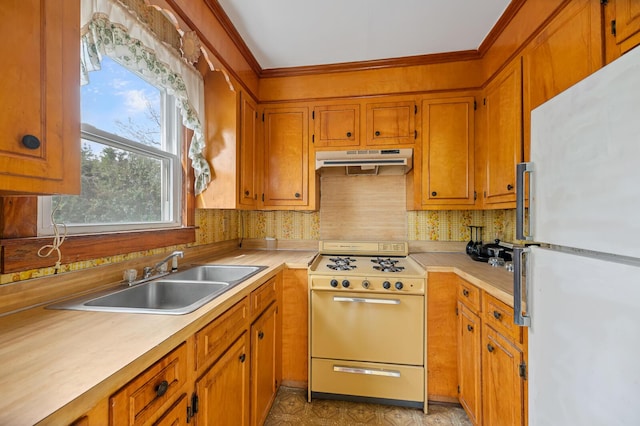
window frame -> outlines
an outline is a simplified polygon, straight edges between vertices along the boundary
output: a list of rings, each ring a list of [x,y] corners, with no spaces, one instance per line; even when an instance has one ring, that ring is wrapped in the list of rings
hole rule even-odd
[[[66,224],[66,233],[70,235],[81,234],[99,234],[103,233],[170,229],[182,226],[184,222],[182,214],[184,174],[182,169],[185,146],[185,130],[181,123],[181,115],[175,97],[167,94],[165,90],[160,89],[160,98],[162,122],[161,135],[161,149],[110,133],[85,123],[81,124],[81,139],[160,160],[163,165],[162,188],[163,204],[162,209],[164,220],[157,222],[136,222],[80,225],[76,224]],[[51,220],[52,208],[52,196],[42,196],[38,198],[37,215],[37,236],[50,236],[55,234],[54,225]],[[133,73],[137,75],[134,71],[126,70]]]

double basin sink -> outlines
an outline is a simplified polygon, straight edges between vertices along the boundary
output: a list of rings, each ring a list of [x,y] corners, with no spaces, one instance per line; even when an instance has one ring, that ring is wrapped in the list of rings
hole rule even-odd
[[[61,309],[129,313],[144,313],[178,315],[190,313],[266,268],[266,266],[222,265],[200,265],[186,270],[173,273],[154,280],[121,289],[82,297],[48,306],[51,309]]]

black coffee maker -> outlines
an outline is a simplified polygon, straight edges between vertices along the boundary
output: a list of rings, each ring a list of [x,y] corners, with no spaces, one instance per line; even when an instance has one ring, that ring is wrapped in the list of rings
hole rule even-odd
[[[502,258],[506,261],[512,261],[511,250],[508,249],[500,245],[500,240],[496,239],[493,243],[483,244],[482,239],[482,226],[469,226],[470,230],[470,240],[466,246],[466,252],[473,260],[483,262],[488,262],[489,258],[492,257],[493,253],[491,249],[499,249],[498,257]]]

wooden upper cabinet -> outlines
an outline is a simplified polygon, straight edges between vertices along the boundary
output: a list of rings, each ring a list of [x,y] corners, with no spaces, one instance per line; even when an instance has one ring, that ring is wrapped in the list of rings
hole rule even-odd
[[[523,67],[524,153],[525,162],[529,157],[530,131],[530,115],[532,110],[551,98],[588,76],[603,66],[603,40],[601,20],[602,10],[599,3],[588,0],[578,0],[570,3],[529,45],[523,53]]]
[[[486,175],[484,191],[484,201],[485,205],[497,204],[496,207],[510,207],[515,206],[515,165],[523,160],[522,147],[522,90],[521,61],[518,57],[504,69],[489,85],[486,90],[486,96],[484,101],[486,122],[484,146],[486,158]]]
[[[3,76],[0,80],[0,92],[3,98],[3,111],[0,118],[0,193],[59,193],[80,194],[80,117],[79,100],[80,2],[73,0],[50,1],[42,0],[4,1],[0,6],[0,19],[4,23],[0,27],[2,67]]]
[[[427,99],[422,101],[422,156],[413,161],[421,161],[421,172],[414,175],[421,178],[420,182],[421,206],[428,208],[439,205],[450,208],[454,205],[461,205],[467,208],[474,203],[474,97],[460,97],[444,99]]]
[[[313,109],[312,118],[314,128],[313,139],[312,141],[315,147],[357,147],[360,142],[360,105],[356,104],[348,104],[346,105],[331,105],[317,106]]]
[[[308,135],[309,115],[307,107],[289,107],[275,108],[264,108],[264,137],[263,204],[264,208],[282,207],[306,209],[310,208],[309,201],[309,152]]]
[[[257,160],[257,119],[258,115],[256,103],[243,92],[240,97],[240,130],[239,157],[239,184],[238,205],[242,208],[255,208],[258,199],[257,188],[257,182],[260,170],[257,166],[259,164]]]
[[[640,43],[640,2],[637,0],[615,0],[615,38],[616,42],[620,47],[622,53],[629,51]]]
[[[413,145],[418,135],[416,127],[417,103],[414,100],[408,101],[371,103],[366,104],[366,145],[371,146],[406,145]]]

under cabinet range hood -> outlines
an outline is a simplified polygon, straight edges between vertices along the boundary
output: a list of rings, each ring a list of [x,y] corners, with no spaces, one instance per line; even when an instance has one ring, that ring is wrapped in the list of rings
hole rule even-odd
[[[411,170],[413,163],[413,150],[409,148],[403,149],[358,150],[328,151],[320,151],[316,152],[316,170],[335,168],[343,168],[347,175],[405,174]]]

